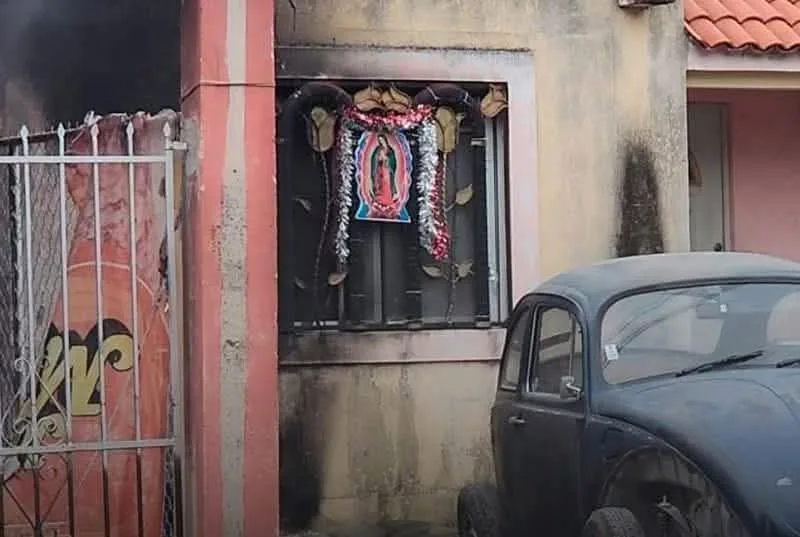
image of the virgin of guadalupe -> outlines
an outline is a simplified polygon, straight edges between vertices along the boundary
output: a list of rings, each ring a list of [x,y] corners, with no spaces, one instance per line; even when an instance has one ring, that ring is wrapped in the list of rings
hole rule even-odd
[[[411,180],[412,164],[410,149],[407,139],[402,133],[374,132],[368,131],[361,134],[356,151],[359,205],[355,219],[388,222],[407,223],[411,221],[407,208]]]

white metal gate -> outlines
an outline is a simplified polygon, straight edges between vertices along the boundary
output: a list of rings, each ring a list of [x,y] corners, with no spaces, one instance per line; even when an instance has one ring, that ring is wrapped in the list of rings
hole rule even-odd
[[[0,492],[0,536],[71,536],[180,536],[180,448],[182,407],[174,174],[174,115],[160,123],[142,115],[130,117],[117,115],[104,127],[103,118],[91,118],[83,128],[68,131],[62,126],[49,135],[31,135],[25,127],[15,141],[6,141],[0,160],[0,295],[0,466],[4,478]]]

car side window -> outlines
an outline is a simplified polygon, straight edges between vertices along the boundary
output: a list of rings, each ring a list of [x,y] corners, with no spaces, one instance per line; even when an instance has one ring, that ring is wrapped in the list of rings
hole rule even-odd
[[[551,394],[559,394],[562,376],[571,376],[575,378],[574,385],[583,386],[582,337],[582,329],[576,318],[568,311],[559,307],[550,307],[540,311],[538,316],[539,320],[535,342],[532,348],[533,357],[532,366],[529,375],[528,389],[534,393]]]
[[[506,337],[507,341],[501,362],[500,383],[500,389],[515,391],[519,384],[519,375],[522,362],[525,339],[530,324],[531,312],[527,312],[521,315],[509,330]]]

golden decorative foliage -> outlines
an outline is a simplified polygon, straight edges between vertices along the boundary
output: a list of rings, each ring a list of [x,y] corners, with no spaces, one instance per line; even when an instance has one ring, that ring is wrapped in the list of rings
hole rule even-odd
[[[480,105],[481,113],[488,118],[492,118],[496,116],[501,112],[508,107],[508,99],[504,88],[501,85],[489,84],[489,90],[482,100]]]
[[[473,260],[466,260],[456,265],[456,271],[459,279],[467,278],[472,272]]]
[[[454,201],[456,205],[462,206],[467,204],[472,198],[474,193],[472,184],[470,184],[465,187],[457,191]]]
[[[413,105],[413,101],[411,97],[393,86],[383,90],[379,89],[373,85],[371,85],[359,91],[354,95],[354,104],[361,112],[370,112],[376,110],[399,113],[407,113]]]
[[[413,102],[410,96],[402,92],[393,86],[390,86],[389,89],[384,91],[381,96],[381,102],[386,110],[399,113],[406,113],[411,109]]]
[[[337,286],[344,282],[347,277],[348,273],[346,272],[339,273],[331,273],[328,277],[328,284],[331,286]]]
[[[354,96],[353,101],[356,108],[363,112],[369,112],[378,109],[383,109],[383,105],[381,100],[382,96],[381,91],[372,85],[371,85],[357,92]]]
[[[452,109],[447,107],[438,107],[435,114],[437,133],[437,144],[440,151],[444,153],[449,153],[455,149],[458,144],[460,119]]]
[[[424,273],[428,276],[432,278],[440,278],[444,276],[443,272],[440,268],[436,266],[422,265],[422,269]]]
[[[326,152],[332,148],[335,140],[335,132],[336,117],[321,107],[316,107],[311,110],[309,126],[309,143],[313,150],[320,153]]]

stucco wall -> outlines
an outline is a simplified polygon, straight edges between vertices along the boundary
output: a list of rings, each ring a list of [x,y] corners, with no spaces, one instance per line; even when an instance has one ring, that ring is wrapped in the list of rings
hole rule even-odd
[[[524,51],[534,68],[536,102],[529,117],[511,117],[509,122],[533,122],[536,134],[515,151],[534,151],[536,167],[528,173],[511,173],[510,182],[535,182],[535,211],[512,210],[510,239],[515,256],[528,255],[538,263],[524,282],[512,273],[514,299],[541,279],[578,264],[616,255],[622,219],[651,235],[647,243],[663,241],[668,250],[688,250],[688,187],[686,179],[685,74],[686,54],[680,3],[637,13],[623,12],[614,1],[461,1],[406,2],[399,0],[295,0],[278,2],[276,30],[280,46],[323,46],[487,49]],[[455,492],[464,483],[491,474],[484,461],[489,461],[488,420],[500,344],[485,340],[482,348],[468,353],[444,346],[424,352],[398,355],[414,364],[380,363],[398,359],[396,341],[420,335],[367,336],[336,347],[372,361],[365,365],[284,367],[281,372],[282,450],[282,512],[296,511],[298,521],[317,512],[338,522],[399,516],[437,521],[453,521]],[[634,200],[657,196],[644,212],[620,211],[620,195],[626,182]],[[627,250],[640,248],[641,236],[627,236]],[[439,334],[458,348],[460,333]],[[464,356],[480,357],[489,361],[463,363]],[[303,486],[319,484],[317,498]],[[311,353],[325,358],[324,344]],[[454,363],[422,363],[453,359]]]
[[[381,364],[350,367],[304,367],[282,372],[280,384],[284,423],[283,438],[287,444],[283,464],[294,465],[298,460],[288,451],[300,445],[305,452],[305,467],[284,468],[283,476],[294,481],[281,483],[282,501],[297,507],[322,496],[319,524],[363,522],[374,522],[384,518],[438,521],[451,519],[454,512],[454,488],[456,484],[493,479],[487,405],[493,394],[496,366],[491,363],[436,363],[432,364],[385,365]],[[301,522],[307,513],[299,508],[291,520]]]
[[[800,156],[797,133],[800,122],[800,92],[790,91],[728,90],[690,90],[689,102],[708,102],[724,104],[729,132],[728,138],[729,172],[729,203],[732,249],[765,253],[800,261],[800,214],[797,209],[797,202],[800,198],[800,183],[797,179],[800,168]]]

